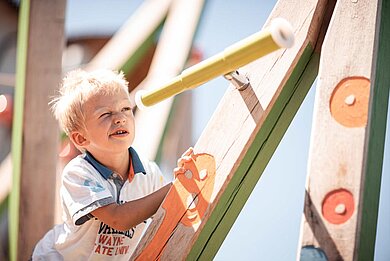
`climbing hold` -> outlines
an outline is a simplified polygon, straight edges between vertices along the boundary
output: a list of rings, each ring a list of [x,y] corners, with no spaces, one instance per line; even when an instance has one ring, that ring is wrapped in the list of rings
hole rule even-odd
[[[370,82],[368,78],[362,77],[349,77],[342,80],[336,87],[333,92],[331,96],[330,103],[330,110],[331,114],[336,121],[344,126],[349,127],[362,127],[366,125],[367,121],[368,108],[370,88]]]
[[[354,201],[353,196],[348,190],[344,189],[340,189],[329,192],[325,197],[322,204],[322,214],[327,221],[333,224],[341,224],[347,221],[352,215],[354,211]]]

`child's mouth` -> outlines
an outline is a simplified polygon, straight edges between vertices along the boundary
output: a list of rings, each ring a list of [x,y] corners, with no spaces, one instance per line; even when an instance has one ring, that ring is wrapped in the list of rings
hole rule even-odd
[[[113,133],[109,135],[111,136],[125,136],[129,133],[125,130],[118,130]]]

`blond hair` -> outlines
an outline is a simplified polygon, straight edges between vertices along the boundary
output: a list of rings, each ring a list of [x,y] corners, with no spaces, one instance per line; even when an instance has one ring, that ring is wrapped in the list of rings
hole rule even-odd
[[[58,121],[61,127],[68,136],[73,131],[77,131],[85,129],[85,116],[83,106],[89,99],[97,94],[108,94],[117,93],[124,90],[128,93],[128,83],[125,79],[123,72],[117,72],[109,70],[100,70],[89,72],[79,69],[68,72],[63,80],[59,90],[59,95],[53,99],[50,103],[54,116]]]

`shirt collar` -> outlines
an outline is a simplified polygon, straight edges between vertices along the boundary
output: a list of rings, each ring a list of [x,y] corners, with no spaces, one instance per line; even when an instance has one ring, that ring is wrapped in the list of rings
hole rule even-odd
[[[105,179],[108,179],[114,172],[96,160],[92,155],[92,154],[87,151],[84,157],[84,159],[90,163]],[[130,160],[132,160],[132,164],[134,171],[135,174],[140,173],[146,174],[146,172],[142,163],[136,151],[131,147],[127,150],[129,150]]]

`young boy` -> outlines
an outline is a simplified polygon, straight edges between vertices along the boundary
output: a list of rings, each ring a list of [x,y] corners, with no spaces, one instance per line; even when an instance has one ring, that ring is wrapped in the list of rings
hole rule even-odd
[[[134,118],[128,92],[128,86],[123,74],[105,70],[90,73],[80,70],[70,72],[64,79],[60,91],[60,96],[52,101],[53,111],[61,126],[75,145],[83,154],[71,160],[63,170],[61,188],[60,189],[64,223],[56,226],[41,239],[36,246],[33,253],[33,260],[128,260],[136,246],[146,226],[146,221],[155,213],[162,202],[172,183],[165,182],[157,165],[144,159],[138,155],[131,145],[134,139]],[[176,169],[175,174],[184,171]]]

